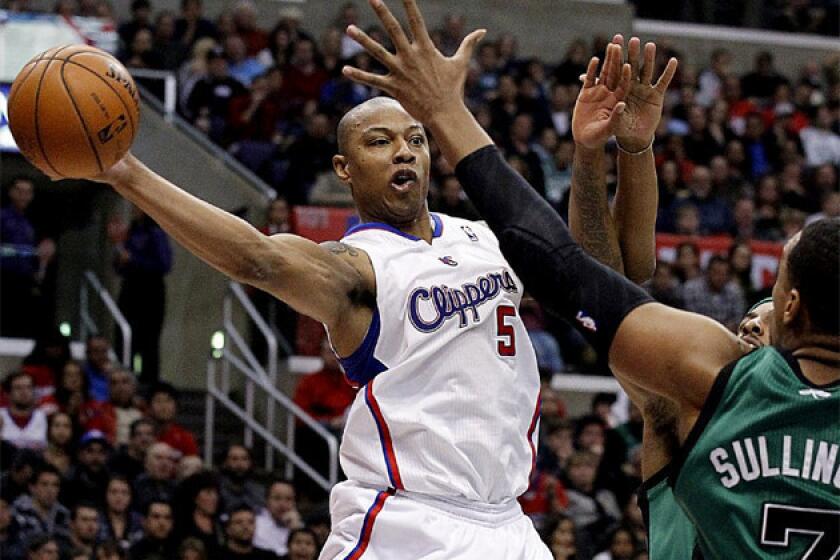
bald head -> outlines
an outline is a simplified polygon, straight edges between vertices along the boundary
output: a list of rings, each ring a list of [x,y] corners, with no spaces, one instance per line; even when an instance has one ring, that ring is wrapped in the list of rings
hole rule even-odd
[[[349,137],[353,130],[370,114],[383,107],[394,107],[404,111],[403,107],[395,99],[381,96],[373,98],[354,107],[343,116],[339,122],[337,130],[338,152],[342,155],[346,155],[345,151],[349,143]]]

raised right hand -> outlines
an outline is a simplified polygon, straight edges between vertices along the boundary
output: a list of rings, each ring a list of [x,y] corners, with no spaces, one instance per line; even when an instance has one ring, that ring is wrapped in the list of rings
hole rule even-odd
[[[611,42],[607,47],[600,75],[596,80],[596,71],[600,60],[596,57],[592,58],[583,77],[583,85],[574,108],[572,123],[572,132],[575,142],[587,148],[594,149],[602,148],[614,133],[621,115],[625,108],[625,98],[630,80],[630,64],[622,64],[622,47]]]
[[[476,30],[465,37],[456,53],[450,57],[444,56],[434,45],[414,0],[403,0],[413,41],[408,38],[399,22],[381,0],[368,0],[371,6],[378,16],[395,47],[396,53],[392,53],[353,24],[347,28],[347,34],[365,48],[367,52],[387,68],[388,75],[378,75],[349,66],[343,67],[343,74],[351,80],[385,91],[396,99],[414,117],[424,123],[431,122],[434,116],[447,109],[463,103],[464,86],[471,56],[475,47],[485,34],[486,30]]]

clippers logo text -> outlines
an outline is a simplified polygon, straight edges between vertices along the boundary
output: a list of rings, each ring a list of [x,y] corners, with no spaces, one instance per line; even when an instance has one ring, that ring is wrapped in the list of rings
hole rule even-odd
[[[409,296],[409,315],[412,325],[419,331],[429,333],[437,330],[448,320],[458,316],[460,328],[466,327],[470,321],[480,322],[479,306],[494,299],[502,292],[517,293],[518,289],[515,281],[507,270],[478,277],[474,283],[466,283],[458,288],[451,288],[446,285],[416,288]]]

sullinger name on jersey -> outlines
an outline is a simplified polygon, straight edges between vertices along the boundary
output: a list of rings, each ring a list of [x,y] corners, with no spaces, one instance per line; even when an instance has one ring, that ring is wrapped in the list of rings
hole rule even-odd
[[[741,483],[755,480],[759,478],[790,477],[814,481],[840,488],[840,466],[837,462],[838,444],[806,438],[804,442],[800,441],[794,446],[793,436],[783,435],[781,449],[775,448],[773,455],[768,449],[768,441],[766,437],[748,438],[731,442],[731,451],[719,446],[710,452],[709,458],[714,468],[721,476],[720,481],[723,486],[729,489]]]
[[[458,315],[460,328],[466,327],[471,317],[473,322],[480,322],[479,306],[495,298],[503,291],[510,293],[518,293],[518,287],[509,271],[504,271],[479,276],[474,283],[465,283],[459,288],[451,288],[445,285],[427,288],[421,287],[412,291],[409,298],[409,314],[412,325],[419,331],[428,333],[436,331],[449,319]]]

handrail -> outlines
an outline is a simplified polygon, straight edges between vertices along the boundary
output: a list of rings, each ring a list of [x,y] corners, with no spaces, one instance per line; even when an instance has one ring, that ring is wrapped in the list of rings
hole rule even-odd
[[[325,429],[279,391],[268,385],[263,383],[246,368],[239,370],[253,382],[259,385],[274,398],[289,405],[289,410],[299,419],[321,436],[327,442],[330,460],[329,469],[329,479],[325,478],[308,464],[288,445],[280,441],[268,428],[257,421],[244,409],[218,388],[216,381],[216,360],[210,358],[207,371],[208,391],[206,402],[205,440],[209,443],[205,444],[205,461],[209,463],[212,459],[213,423],[211,419],[215,412],[215,399],[276,449],[285,455],[290,462],[300,469],[325,490],[329,491],[337,482],[337,473],[338,439]],[[226,384],[223,378],[222,385]]]
[[[132,369],[131,358],[132,330],[129,324],[109,293],[103,286],[93,271],[88,270],[83,273],[83,279],[80,290],[80,335],[82,340],[86,340],[89,334],[98,334],[99,330],[89,311],[89,302],[88,285],[94,290],[120,329],[122,336],[122,366],[128,369]]]
[[[176,114],[178,97],[177,92],[177,78],[175,73],[170,71],[133,67],[126,68],[132,76],[139,78],[162,80],[164,84],[163,113],[164,117],[167,122],[172,122]]]
[[[278,192],[269,186],[258,176],[242,164],[228,152],[213,142],[175,112],[170,118],[166,118],[166,107],[157,97],[140,84],[135,84],[144,102],[154,110],[162,114],[167,122],[177,128],[231,170],[242,177],[259,192],[266,202],[275,199]]]
[[[312,418],[277,387],[278,373],[278,347],[282,346],[287,352],[291,349],[288,342],[267,323],[251,301],[241,284],[230,282],[223,301],[223,326],[226,342],[222,354],[208,363],[208,392],[206,400],[206,432],[205,457],[209,463],[213,455],[214,414],[216,403],[224,405],[225,409],[241,419],[244,424],[244,442],[247,447],[252,447],[254,433],[265,440],[265,469],[273,470],[274,452],[278,451],[286,457],[286,477],[292,478],[296,466],[327,490],[337,482],[338,468],[338,441],[336,437]],[[294,428],[298,421],[309,427],[326,442],[329,450],[329,481],[308,465],[294,452]],[[234,303],[238,305],[255,324],[259,333],[265,340],[267,352],[265,365],[254,355],[234,321]],[[228,395],[232,368],[244,376],[244,406],[234,403]],[[273,434],[275,428],[275,410],[278,405],[286,414],[286,436],[284,443]],[[255,416],[255,400],[258,389],[265,398],[265,421],[260,423]],[[221,369],[221,381],[217,382],[218,361]]]

